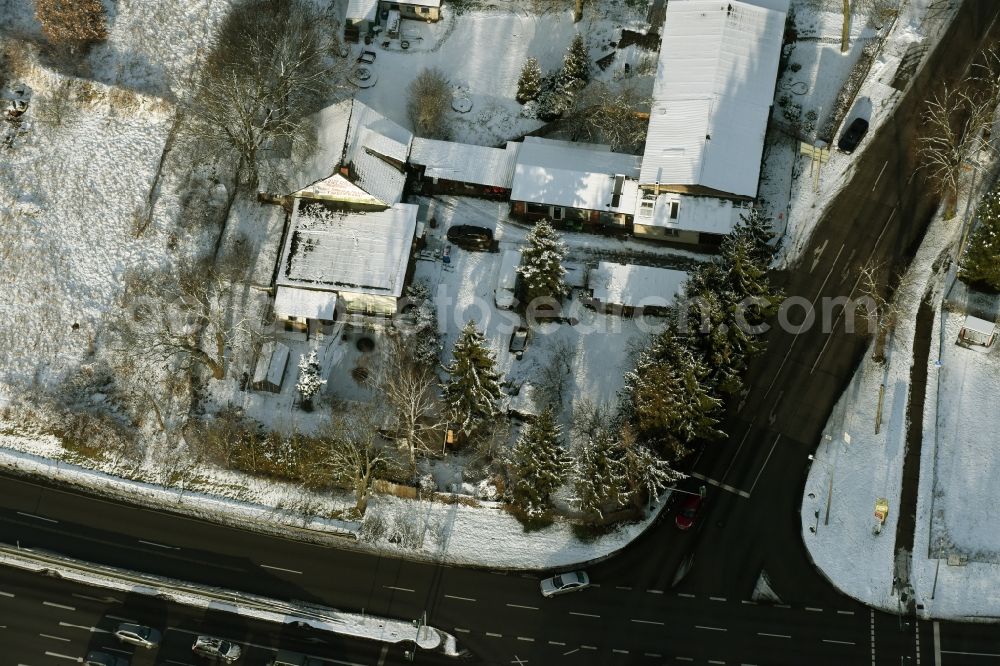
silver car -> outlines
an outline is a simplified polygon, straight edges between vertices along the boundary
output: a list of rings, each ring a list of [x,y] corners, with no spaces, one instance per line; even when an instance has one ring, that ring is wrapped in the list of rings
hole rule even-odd
[[[582,571],[573,571],[559,574],[541,581],[540,586],[541,592],[544,597],[550,597],[566,593],[584,589],[590,586],[590,580],[586,572]]]
[[[192,652],[197,655],[223,661],[228,664],[236,662],[241,657],[241,650],[240,646],[227,640],[205,636],[197,636],[192,647]]]
[[[161,637],[161,633],[157,630],[152,628],[130,623],[121,623],[115,633],[116,638],[121,642],[147,648],[158,647]]]

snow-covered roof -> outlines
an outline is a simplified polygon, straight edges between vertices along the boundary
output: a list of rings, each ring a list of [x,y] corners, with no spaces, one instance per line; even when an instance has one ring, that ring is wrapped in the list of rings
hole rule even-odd
[[[276,387],[280,387],[283,379],[290,353],[289,347],[280,342],[271,341],[263,343],[255,368],[252,383],[256,385],[266,383]]]
[[[688,274],[677,270],[652,267],[620,264],[608,262],[600,262],[597,269],[591,271],[589,281],[595,299],[605,304],[635,307],[640,306],[666,307],[672,304],[678,295],[682,294],[683,286]]]
[[[328,320],[333,320],[335,316],[337,297],[335,292],[306,289],[284,286],[277,286],[273,309],[277,315],[285,317],[297,317],[309,319]]]
[[[649,195],[644,196],[640,193],[636,209],[635,224],[672,229],[724,235],[729,233],[740,220],[741,216],[749,213],[749,207],[730,200],[714,197],[696,196],[668,193],[653,197]],[[653,200],[652,210],[643,206],[643,201]],[[672,219],[672,203],[676,203],[677,217]]]
[[[405,177],[401,167],[407,160],[413,135],[407,130],[355,98],[353,105],[347,135],[344,163],[352,166],[356,179],[356,184],[365,191],[388,205],[401,201]]]
[[[374,206],[385,206],[382,201],[366,192],[343,176],[338,173],[314,183],[294,193],[297,197],[316,200],[327,200]]]
[[[378,5],[378,0],[349,0],[345,17],[350,20],[374,20],[375,18]]]
[[[326,209],[319,205],[296,208],[282,256],[277,284],[323,290],[396,297],[402,293],[415,231],[418,206],[410,204],[397,204],[385,210],[369,212],[339,212]]]
[[[647,138],[639,181],[644,185],[654,184],[699,186],[741,196],[756,197],[765,132],[776,83],[776,76],[786,17],[779,0],[671,0],[667,6]]]
[[[341,163],[347,138],[348,125],[352,104],[349,99],[321,109],[311,117],[312,123],[316,128],[315,143],[309,143],[309,149],[303,154],[293,154],[289,177],[290,189],[304,188],[311,184],[327,178],[333,174]]]
[[[411,164],[425,167],[425,176],[460,182],[500,188],[510,188],[519,144],[514,142],[508,142],[505,149],[444,141],[415,137],[412,142],[409,159]]]
[[[996,323],[970,315],[968,315],[963,325],[963,329],[974,331],[988,337],[993,335],[996,330]]]
[[[394,0],[394,4],[419,6],[434,7],[441,7],[441,0]]]
[[[547,140],[536,137],[527,137],[518,151],[512,184],[511,200],[583,209],[617,212],[633,215],[638,184],[634,179],[639,175],[640,156],[612,152],[605,146],[580,148],[568,142]],[[624,175],[618,206],[612,206],[617,175]]]

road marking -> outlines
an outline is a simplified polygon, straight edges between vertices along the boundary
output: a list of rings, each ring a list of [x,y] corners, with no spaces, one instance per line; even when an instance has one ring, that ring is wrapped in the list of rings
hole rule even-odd
[[[825,250],[829,242],[829,239],[825,239],[821,246],[820,246],[813,251],[814,257],[809,273],[812,273],[818,265]]]
[[[747,605],[757,605],[757,602],[750,600],[742,600],[741,603]]]
[[[570,611],[569,614],[578,616],[594,618],[600,618],[600,615],[578,612]]]
[[[642,654],[647,657],[656,658],[662,658],[662,655],[658,653],[646,652]]]
[[[653,589],[649,589],[648,588],[647,593],[656,594],[663,594],[665,593],[661,590]]]
[[[689,657],[680,656],[676,656],[675,658],[680,661],[691,662],[695,661],[694,660],[693,658]]]
[[[624,590],[628,591],[632,590],[632,587],[628,586],[616,586],[616,589],[620,590]]]
[[[940,638],[940,627],[938,621],[934,621],[933,626],[934,650],[935,666],[941,666],[941,654],[942,654]]]
[[[531,610],[539,610],[539,608],[537,607],[523,605],[508,603],[507,602],[506,606],[514,608],[524,609]]]
[[[765,637],[771,637],[778,638],[789,639],[792,637],[789,635],[779,634],[762,632],[758,632],[757,635]]]
[[[875,191],[878,183],[888,165],[888,161],[886,161],[875,180],[871,191]]]
[[[81,629],[87,631],[91,633],[104,633],[108,634],[113,633],[109,630],[107,630],[90,626],[80,625],[64,622],[59,622],[59,626],[70,628]]]
[[[695,625],[696,629],[708,630],[725,632],[728,629],[724,628],[699,625]]]
[[[822,612],[823,609],[814,607],[805,607],[806,612],[807,611],[816,612]]]
[[[709,484],[745,498],[749,498],[750,494],[747,492],[736,488],[728,484],[723,483],[696,472],[691,472],[689,475],[694,478],[704,481]]]
[[[579,648],[575,648],[573,649],[563,653],[563,657],[568,655],[573,654],[579,651]]]
[[[17,511],[16,513],[23,516],[43,521],[56,524],[60,521],[52,519],[33,514]]]
[[[103,598],[90,596],[82,594],[74,593],[72,595],[73,597],[95,602],[102,603],[121,603],[121,601],[114,597],[109,596]]]
[[[687,598],[695,598],[695,594],[685,593],[677,593],[677,596]]]
[[[378,664],[378,666],[384,666],[387,654],[389,649],[388,645],[384,645],[380,653]]]
[[[500,638],[502,638],[502,634],[495,633],[489,632],[485,632],[485,635],[489,637]]]
[[[871,650],[872,666],[876,666],[875,630],[875,620],[874,609],[870,609],[870,640]]]
[[[582,649],[591,650],[597,650],[597,647],[588,645],[580,645],[581,650]]]
[[[787,609],[792,607],[791,606],[787,604],[775,604],[775,607],[779,608],[783,608]]]
[[[723,473],[721,478],[724,482],[728,477],[728,475],[740,453],[744,444],[748,437],[752,429],[755,419],[750,422],[750,423],[743,437],[742,437],[736,450],[729,462],[726,469]]]
[[[138,540],[139,543],[159,548],[164,549],[177,550],[181,549],[178,547],[172,546],[144,540]]]
[[[68,660],[76,662],[79,662],[79,657],[73,657],[54,652],[46,651],[45,654],[47,656],[59,658]]]
[[[613,654],[614,653],[621,654],[629,654],[629,650],[617,649],[612,649]]]
[[[775,447],[779,440],[782,435],[778,434],[775,439],[769,452],[763,464],[758,472],[750,489],[749,494],[750,492],[751,496],[755,488],[759,479],[767,465]]]
[[[416,591],[413,589],[407,588],[388,585],[383,585],[384,588],[393,590],[397,591],[413,593]]]
[[[42,601],[43,605],[62,609],[72,611],[76,611],[75,607],[70,606],[48,601]]]
[[[15,594],[7,592],[0,591],[0,596],[5,597],[11,598],[15,597]]]
[[[461,633],[470,633],[470,630],[468,629],[456,627],[455,626],[454,631]]]
[[[262,564],[258,566],[260,566],[263,568],[279,571],[295,574],[301,575],[303,573],[302,571],[294,570],[276,566]]]
[[[660,621],[656,621],[639,619],[631,619],[631,622],[636,623],[654,625],[663,626],[664,622]]]
[[[941,654],[963,655],[967,656],[988,657],[1000,657],[1000,654],[994,653],[967,652],[963,651],[941,650]]]
[[[459,596],[445,594],[444,597],[446,598],[463,601],[474,602],[476,601],[476,599]]]
[[[916,623],[915,628],[915,642],[916,666],[920,666],[921,660],[920,637],[920,628],[919,623]]]
[[[713,601],[719,601],[724,602],[728,599],[721,597],[710,596],[709,599]]]
[[[549,640],[551,641],[548,641],[548,644],[552,645],[565,647],[567,645],[563,642],[553,641]]]
[[[517,640],[519,641],[530,642],[534,642],[535,640],[534,638],[528,637],[517,636]]]
[[[822,639],[822,642],[826,643],[837,644],[848,645],[852,646],[857,644],[851,641],[836,640],[832,639]]]
[[[724,665],[725,663],[724,661],[716,660],[708,660],[708,662],[706,663],[713,664]]]
[[[854,616],[854,611],[838,610],[837,612],[838,614]]]
[[[39,636],[45,638],[65,642],[70,642],[72,639],[41,633],[39,633]]]

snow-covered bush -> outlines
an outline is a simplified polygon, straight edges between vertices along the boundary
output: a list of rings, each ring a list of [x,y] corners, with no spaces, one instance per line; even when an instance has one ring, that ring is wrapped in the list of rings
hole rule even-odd
[[[547,220],[539,220],[528,235],[526,248],[522,252],[522,258],[517,270],[521,279],[519,283],[523,292],[523,302],[530,304],[536,299],[554,299],[559,302],[568,290],[564,280],[566,272],[563,263],[568,251],[567,247],[555,230]]]
[[[312,350],[309,355],[300,357],[298,366],[300,373],[295,387],[301,398],[301,405],[304,410],[311,411],[313,407],[312,402],[313,398],[322,388],[326,384],[326,380],[321,378],[319,364],[316,350]]]
[[[530,57],[525,60],[519,77],[516,98],[519,103],[524,104],[530,101],[537,99],[541,91],[542,83],[542,74],[539,62],[536,58]]]
[[[434,139],[448,139],[450,134],[448,115],[451,109],[453,94],[451,86],[446,76],[441,70],[434,68],[425,68],[409,85],[408,90],[407,111],[415,132],[418,136]]]

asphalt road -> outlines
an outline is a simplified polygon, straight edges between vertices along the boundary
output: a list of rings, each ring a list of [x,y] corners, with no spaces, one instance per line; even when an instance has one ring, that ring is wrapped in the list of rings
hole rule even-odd
[[[708,447],[695,468],[712,488],[696,529],[681,534],[665,519],[619,556],[588,568],[597,587],[565,598],[545,600],[537,592],[537,577],[457,569],[369,556],[245,532],[9,479],[0,480],[0,541],[40,547],[92,561],[272,596],[405,619],[427,612],[431,624],[455,634],[477,663],[586,664],[739,663],[768,664],[1000,664],[1000,646],[990,626],[922,623],[873,612],[836,592],[812,567],[800,535],[798,513],[807,464],[831,408],[851,376],[868,342],[836,327],[832,335],[817,328],[796,334],[774,328],[769,337],[769,351],[750,369],[750,393],[726,418],[730,441]],[[936,204],[914,163],[912,145],[921,103],[938,83],[961,75],[987,27],[995,33],[1000,2],[968,1],[899,108],[895,122],[886,123],[854,163],[852,181],[819,225],[801,266],[779,277],[787,293],[820,304],[823,297],[850,296],[859,268],[868,258],[905,267],[924,231]],[[268,645],[283,639],[283,628],[230,628],[222,616],[200,617],[167,607],[147,611],[134,599],[135,618],[162,626],[219,628],[215,633]],[[42,628],[53,627],[52,605],[30,611],[0,605],[1,622],[16,627],[20,650],[32,650],[31,666],[66,661],[40,653]],[[761,571],[766,571],[782,604],[752,604],[750,594]],[[336,647],[355,663],[379,664],[373,647],[349,645]],[[104,628],[113,610],[98,605],[77,625]],[[55,580],[36,588],[59,604],[72,587]],[[39,605],[30,583],[18,596],[0,599]],[[0,570],[0,590],[20,584],[18,574]],[[437,662],[441,656],[419,654],[417,663]],[[147,654],[158,663],[172,663],[173,657]],[[71,657],[87,647],[73,642]],[[683,563],[690,569],[677,581]]]

